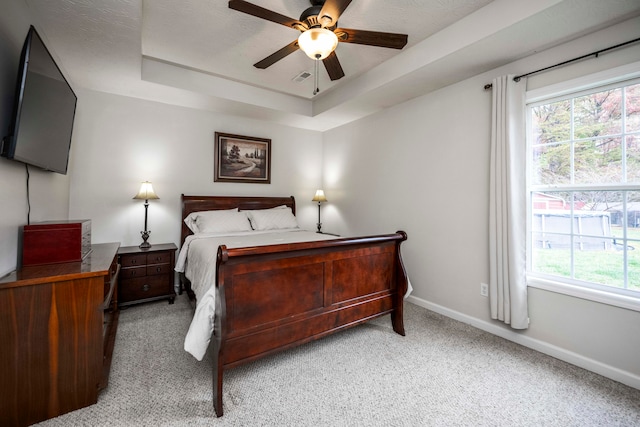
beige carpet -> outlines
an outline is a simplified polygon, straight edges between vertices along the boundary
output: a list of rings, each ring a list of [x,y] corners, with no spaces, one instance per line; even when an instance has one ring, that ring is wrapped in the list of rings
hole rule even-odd
[[[182,349],[192,310],[184,295],[178,297],[174,305],[159,302],[130,307],[121,313],[109,386],[101,395],[97,404],[39,424],[43,426],[437,426],[640,426],[640,391],[552,358],[411,304],[407,304],[405,320],[407,336],[401,337],[392,331],[388,316],[321,340],[227,371],[224,386],[224,417],[216,418],[211,405],[211,367],[209,361],[198,362]]]

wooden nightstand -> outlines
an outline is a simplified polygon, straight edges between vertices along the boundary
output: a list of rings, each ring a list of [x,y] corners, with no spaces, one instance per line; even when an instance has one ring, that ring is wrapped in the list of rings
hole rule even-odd
[[[174,275],[175,253],[177,249],[176,244],[170,243],[168,244],[155,244],[147,249],[142,249],[136,246],[121,247],[118,252],[119,262],[121,266],[118,294],[118,303],[120,307],[145,302],[168,298],[171,305],[175,300]]]

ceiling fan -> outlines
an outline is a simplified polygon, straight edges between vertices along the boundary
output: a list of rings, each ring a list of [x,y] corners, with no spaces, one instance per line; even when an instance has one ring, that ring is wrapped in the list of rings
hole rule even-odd
[[[404,34],[391,33],[342,28],[337,27],[339,17],[353,0],[310,0],[311,6],[302,12],[299,20],[293,19],[243,0],[229,0],[229,8],[260,18],[277,23],[302,32],[300,37],[281,49],[254,64],[255,68],[265,69],[292,53],[300,48],[311,58],[317,61],[322,60],[331,81],[341,79],[345,74],[334,50],[339,42],[343,42],[398,49],[402,49],[406,45],[408,36]],[[313,94],[317,94],[317,70],[316,73],[316,90]]]

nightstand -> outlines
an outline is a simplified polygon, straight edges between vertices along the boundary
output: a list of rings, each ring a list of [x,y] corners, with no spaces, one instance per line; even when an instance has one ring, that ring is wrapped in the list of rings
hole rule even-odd
[[[176,245],[172,243],[166,244],[155,244],[145,250],[135,246],[121,247],[118,251],[118,256],[121,267],[119,279],[118,300],[119,307],[161,299],[169,299],[170,305],[175,301],[174,278],[174,270]]]

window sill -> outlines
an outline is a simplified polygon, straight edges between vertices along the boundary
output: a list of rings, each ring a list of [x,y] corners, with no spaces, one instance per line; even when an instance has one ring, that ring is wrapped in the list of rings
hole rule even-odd
[[[540,289],[601,303],[640,312],[640,299],[629,296],[616,294],[599,290],[587,288],[537,277],[527,277],[527,286]]]

